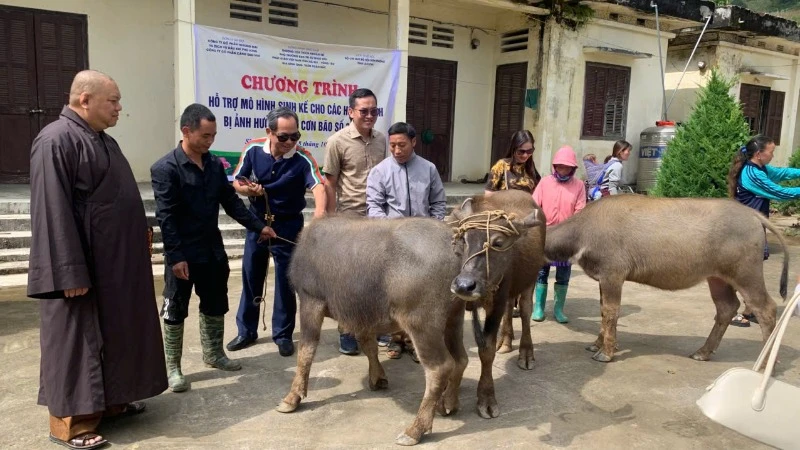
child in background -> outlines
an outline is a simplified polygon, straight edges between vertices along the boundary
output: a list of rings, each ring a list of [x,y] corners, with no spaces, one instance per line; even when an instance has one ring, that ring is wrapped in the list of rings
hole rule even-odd
[[[533,199],[542,209],[547,219],[547,227],[552,226],[565,220],[584,208],[586,204],[586,196],[584,184],[574,176],[578,166],[576,155],[571,146],[564,146],[556,152],[553,162],[553,173],[540,181],[533,193]],[[554,316],[559,323],[567,323],[568,319],[563,312],[572,267],[568,261],[556,261],[542,267],[539,272],[535,292],[535,304],[531,319],[538,322],[544,320],[544,308],[547,294],[549,273],[551,265],[556,267],[556,279],[554,287]]]

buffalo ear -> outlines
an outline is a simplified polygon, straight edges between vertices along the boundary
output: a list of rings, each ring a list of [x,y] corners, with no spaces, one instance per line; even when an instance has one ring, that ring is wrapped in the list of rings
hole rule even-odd
[[[521,225],[525,228],[532,228],[544,224],[544,216],[539,209],[534,209],[534,211],[532,212],[521,221],[516,221],[516,224]]]
[[[473,199],[471,197],[466,199],[465,199],[461,206],[461,211],[465,216],[472,215],[473,213],[472,203]]]
[[[463,220],[463,218],[467,217],[473,214],[472,203],[472,198],[466,198],[462,203],[460,207],[452,211],[452,216],[457,220]]]

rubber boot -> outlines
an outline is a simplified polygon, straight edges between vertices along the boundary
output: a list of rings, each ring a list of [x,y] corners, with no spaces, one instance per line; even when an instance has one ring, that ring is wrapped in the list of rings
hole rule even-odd
[[[543,284],[537,283],[535,288],[534,303],[534,308],[531,317],[532,321],[540,322],[544,320],[544,311],[547,294],[548,286],[547,284]]]
[[[565,303],[568,286],[564,285],[554,284],[554,316],[556,320],[560,323],[568,323],[569,320],[567,316],[565,316],[563,312],[563,308]]]
[[[174,325],[164,323],[163,326],[165,357],[168,376],[168,384],[170,389],[174,392],[183,392],[189,389],[190,385],[185,378],[181,370],[181,364],[184,329],[184,324]]]
[[[229,359],[225,354],[223,348],[224,322],[224,316],[207,316],[200,312],[200,333],[203,355],[203,361],[207,366],[227,371],[236,371],[241,369],[241,364],[237,361]]]

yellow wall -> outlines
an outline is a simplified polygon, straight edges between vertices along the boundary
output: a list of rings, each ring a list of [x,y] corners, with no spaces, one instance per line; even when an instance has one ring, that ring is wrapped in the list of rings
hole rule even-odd
[[[137,180],[149,181],[149,167],[158,157],[174,147],[173,130],[174,88],[173,71],[172,4],[161,0],[113,1],[99,0],[0,0],[0,4],[4,5],[83,14],[87,15],[89,68],[105,72],[115,79],[120,86],[123,110],[118,125],[109,131],[118,141],[133,170]]]

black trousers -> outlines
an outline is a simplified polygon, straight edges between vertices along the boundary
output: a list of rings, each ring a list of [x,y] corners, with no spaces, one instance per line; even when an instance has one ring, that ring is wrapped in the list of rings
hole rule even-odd
[[[165,322],[176,324],[183,322],[188,315],[189,302],[193,287],[200,300],[199,309],[202,314],[209,316],[221,316],[228,312],[227,284],[230,272],[228,260],[203,263],[188,263],[189,269],[189,280],[178,279],[172,271],[172,266],[165,266],[165,285],[163,293],[164,303],[161,312],[161,316]]]

